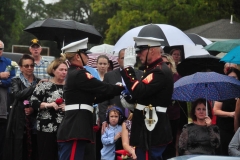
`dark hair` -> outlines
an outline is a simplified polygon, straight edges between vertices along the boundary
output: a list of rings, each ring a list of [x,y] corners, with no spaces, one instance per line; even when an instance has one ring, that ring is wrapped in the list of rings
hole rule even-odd
[[[227,71],[226,75],[228,75],[233,72],[237,75],[239,81],[240,79],[240,71],[237,69],[233,67],[230,67]]]
[[[118,113],[119,117],[118,124],[121,125],[122,123],[126,118],[123,114],[122,110],[121,109],[121,108],[114,106],[112,106],[108,108],[106,115],[106,120],[109,125],[109,115],[111,111],[113,111],[117,113]]]
[[[178,50],[180,53],[181,56],[181,49],[177,48],[172,49],[169,53],[171,56],[173,53],[173,52]]]
[[[114,68],[113,61],[111,60],[109,60],[109,66],[108,70],[113,70]]]
[[[107,60],[109,64],[109,60],[108,56],[104,55],[99,55],[97,59],[97,64],[98,62],[98,61],[100,58],[104,58],[107,59]]]
[[[120,54],[123,50],[124,52],[126,48],[121,49],[118,53],[118,59],[120,56]]]
[[[190,116],[194,122],[195,120],[196,122],[197,118],[195,114],[195,110],[198,104],[204,104],[206,107],[206,99],[200,98],[198,99],[193,102],[192,101]],[[212,109],[210,104],[208,100],[207,102],[208,115],[212,120]]]
[[[20,67],[21,65],[22,67],[23,60],[25,60],[29,59],[33,61],[33,64],[35,60],[34,59],[31,55],[27,54],[24,54],[20,59],[18,63]]]
[[[50,76],[54,77],[56,75],[53,74],[53,70],[56,70],[60,65],[61,64],[65,64],[67,67],[67,63],[63,60],[65,59],[60,58],[56,58],[58,59],[53,60],[47,68],[47,72]]]

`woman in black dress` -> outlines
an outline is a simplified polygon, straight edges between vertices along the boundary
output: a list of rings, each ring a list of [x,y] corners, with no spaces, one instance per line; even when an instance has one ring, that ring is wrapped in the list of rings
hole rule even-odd
[[[206,115],[206,111],[207,109],[205,105],[206,105],[206,100],[204,99],[199,99],[194,102],[193,102],[191,110],[191,117],[193,121],[193,123],[188,124],[184,125],[183,130],[180,136],[179,141],[179,155],[201,154],[208,155],[214,155],[215,153],[216,148],[218,148],[220,144],[220,135],[218,126],[214,125],[211,124],[211,120],[212,114],[211,109],[212,108],[208,107],[208,111],[209,115]],[[209,102],[207,106],[210,106]]]

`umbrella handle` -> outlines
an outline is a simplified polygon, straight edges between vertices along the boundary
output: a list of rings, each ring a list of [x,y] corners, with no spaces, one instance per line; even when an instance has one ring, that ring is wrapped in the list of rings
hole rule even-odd
[[[206,101],[206,116],[208,116],[208,107],[207,98]]]

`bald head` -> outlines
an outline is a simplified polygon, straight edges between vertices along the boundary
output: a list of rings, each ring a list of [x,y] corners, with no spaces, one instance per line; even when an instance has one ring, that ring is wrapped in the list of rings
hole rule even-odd
[[[1,57],[4,49],[4,44],[0,39],[0,55]]]

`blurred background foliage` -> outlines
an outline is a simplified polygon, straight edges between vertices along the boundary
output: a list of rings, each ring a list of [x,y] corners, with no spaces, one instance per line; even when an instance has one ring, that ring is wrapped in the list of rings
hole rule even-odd
[[[48,18],[71,19],[82,23],[86,23],[92,25],[102,34],[103,38],[101,43],[105,43],[114,45],[121,36],[127,31],[138,26],[151,23],[168,24],[173,25],[182,30],[186,30],[191,28],[221,19],[229,19],[232,14],[236,23],[240,21],[240,0],[158,0],[58,0],[60,1],[52,4],[47,4],[42,0],[28,0],[28,3],[25,3],[20,0],[0,0],[0,39],[5,43],[5,51],[12,52],[12,45],[29,45],[30,41],[34,36],[22,30],[35,21]],[[50,55],[59,57],[60,53],[55,42],[47,41],[42,41],[42,46],[50,47]]]

